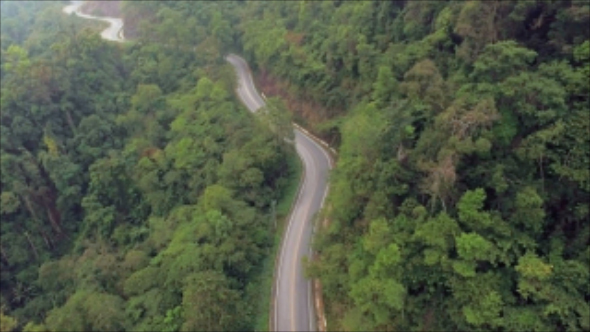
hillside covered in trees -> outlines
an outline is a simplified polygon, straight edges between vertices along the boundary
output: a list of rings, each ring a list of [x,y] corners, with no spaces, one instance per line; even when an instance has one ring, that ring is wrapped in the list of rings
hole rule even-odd
[[[48,331],[143,331],[252,330],[261,293],[257,280],[274,238],[271,204],[281,198],[291,174],[294,149],[268,127],[269,119],[252,116],[233,95],[235,77],[232,69],[222,58],[221,44],[208,47],[208,57],[167,37],[168,44],[144,38],[128,44],[105,42],[97,32],[103,25],[63,14],[64,2],[2,2],[2,13],[0,189],[1,245],[1,330]],[[144,35],[171,33],[167,22],[138,29]],[[203,33],[191,40],[198,49],[210,32],[207,21],[200,21]]]
[[[252,2],[246,6],[241,24],[243,49],[260,71],[281,84],[284,93],[302,99],[311,99],[321,106],[309,124],[331,141],[339,143],[339,158],[332,180],[328,208],[324,215],[330,224],[315,241],[321,258],[309,270],[322,280],[329,330],[354,330],[577,331],[590,329],[589,261],[590,139],[589,79],[590,75],[590,10],[588,1],[300,1],[296,2]]]
[[[314,239],[319,258],[308,269],[322,281],[329,330],[412,330],[577,331],[590,329],[589,250],[590,150],[590,10],[588,1],[402,1],[323,1],[121,2],[126,36],[137,41],[126,46],[102,42],[96,33],[82,29],[74,18],[58,18],[60,6],[34,2],[9,6],[33,6],[28,11],[2,8],[2,105],[1,122],[2,304],[6,314],[32,330],[181,330],[252,329],[252,298],[258,290],[249,286],[270,243],[268,204],[279,195],[289,172],[286,161],[291,149],[239,106],[231,93],[234,78],[221,57],[230,50],[246,56],[267,93],[308,104],[289,103],[296,119],[337,147],[339,153],[323,218],[329,223]]]

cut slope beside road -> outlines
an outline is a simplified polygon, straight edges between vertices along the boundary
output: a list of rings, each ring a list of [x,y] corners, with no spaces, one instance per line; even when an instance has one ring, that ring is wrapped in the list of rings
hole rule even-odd
[[[296,149],[303,163],[305,175],[299,194],[290,217],[280,250],[276,273],[273,309],[274,314],[272,328],[277,331],[316,331],[316,325],[311,288],[311,281],[305,278],[302,263],[303,257],[309,256],[311,251],[312,223],[314,215],[320,210],[328,190],[328,174],[331,167],[331,161],[329,156],[323,148],[299,129],[295,129],[295,139]],[[234,67],[238,76],[237,94],[250,111],[254,112],[264,106],[264,102],[256,90],[246,62],[240,56],[230,55],[226,58]]]

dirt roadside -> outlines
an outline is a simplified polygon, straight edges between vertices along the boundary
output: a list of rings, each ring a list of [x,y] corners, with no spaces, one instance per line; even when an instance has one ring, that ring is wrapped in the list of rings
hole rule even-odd
[[[293,116],[293,120],[306,128],[310,132],[331,146],[340,144],[340,137],[331,133],[322,134],[317,130],[319,124],[330,120],[330,114],[339,113],[337,110],[330,110],[313,101],[308,98],[296,95],[292,90],[287,81],[280,79],[265,71],[261,70],[252,73],[256,86],[262,93],[268,97],[279,97],[284,100],[287,107]]]

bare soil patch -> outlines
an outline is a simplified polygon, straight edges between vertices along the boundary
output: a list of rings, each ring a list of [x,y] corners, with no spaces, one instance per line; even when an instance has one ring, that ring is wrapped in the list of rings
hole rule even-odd
[[[261,70],[253,74],[256,86],[266,97],[273,97],[277,96],[283,99],[288,109],[292,112],[294,120],[315,135],[325,141],[332,146],[339,144],[339,137],[335,137],[319,129],[321,124],[329,119],[328,115],[330,111],[316,102],[300,94],[296,93],[290,83],[274,76],[271,73]]]

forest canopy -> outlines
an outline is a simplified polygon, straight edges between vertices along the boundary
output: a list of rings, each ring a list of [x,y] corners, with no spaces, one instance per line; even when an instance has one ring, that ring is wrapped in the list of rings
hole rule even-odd
[[[293,149],[276,138],[265,123],[249,116],[232,94],[234,76],[222,57],[230,51],[244,55],[259,79],[272,79],[274,92],[318,106],[311,112],[293,106],[293,116],[338,148],[338,160],[330,181],[330,193],[323,216],[330,222],[314,239],[319,258],[308,266],[310,274],[321,279],[329,330],[388,330],[577,331],[590,329],[590,223],[589,219],[590,183],[590,5],[584,0],[478,1],[188,1],[122,1],[121,10],[130,44],[116,45],[101,40],[98,34],[73,17],[64,17],[59,3],[31,2],[2,2],[1,194],[2,240],[2,322],[31,330],[237,330],[252,329],[252,287],[248,287],[270,243],[268,207],[281,191],[291,171],[286,162]],[[98,311],[106,302],[110,311]]]
[[[329,330],[416,330],[577,331],[590,329],[590,246],[589,206],[590,196],[590,40],[590,5],[583,1],[538,1],[347,1],[249,2],[241,36],[245,53],[261,72],[282,84],[294,98],[312,99],[323,107],[322,121],[309,118],[307,123],[327,140],[338,143],[339,153],[324,217],[331,223],[314,241],[320,257],[310,267],[310,273],[322,281]]]
[[[295,150],[269,129],[266,121],[249,113],[233,95],[234,79],[232,68],[223,61],[223,49],[229,41],[215,37],[206,22],[193,27],[205,31],[193,39],[194,47],[182,47],[170,36],[183,33],[171,28],[166,20],[178,14],[163,6],[158,17],[165,18],[160,24],[138,27],[140,34],[160,36],[171,43],[137,37],[139,41],[121,45],[100,39],[101,24],[62,14],[63,2],[2,2],[2,14],[0,190],[1,236],[1,285],[2,330],[45,331],[144,331],[251,330],[260,307],[247,304],[258,300],[260,285],[254,284],[274,238],[271,203],[281,198],[293,171],[290,162]]]

